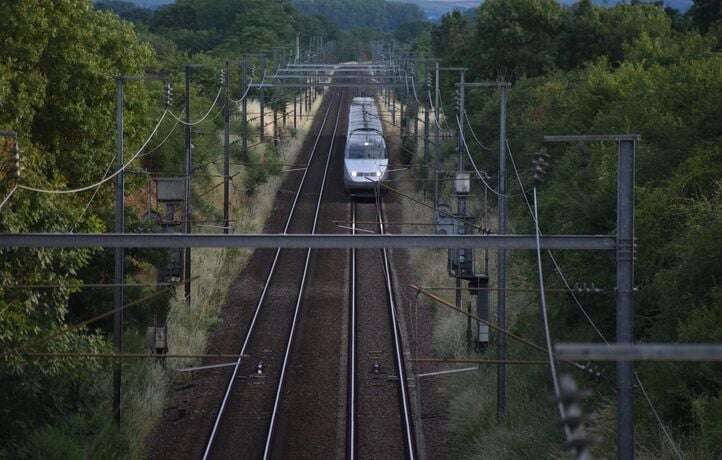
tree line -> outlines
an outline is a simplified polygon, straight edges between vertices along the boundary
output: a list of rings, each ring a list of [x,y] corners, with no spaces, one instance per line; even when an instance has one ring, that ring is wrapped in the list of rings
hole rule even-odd
[[[722,342],[719,325],[722,318],[722,264],[722,246],[717,236],[722,230],[722,92],[722,23],[718,1],[697,0],[686,15],[647,2],[601,7],[583,0],[567,8],[552,0],[486,0],[473,16],[454,13],[446,16],[431,32],[433,53],[446,65],[468,66],[467,80],[502,78],[513,82],[509,104],[509,142],[527,192],[532,184],[531,162],[540,149],[543,134],[640,133],[642,140],[637,149],[636,204],[636,338],[643,342]],[[599,234],[614,232],[616,217],[616,146],[591,144],[583,146],[548,147],[551,160],[544,183],[539,186],[540,225],[543,232]],[[660,414],[689,455],[705,458],[719,457],[722,439],[722,366],[714,363],[647,363],[638,365],[639,374]],[[557,255],[568,279],[614,289],[613,256],[585,253],[561,253]],[[552,331],[555,341],[602,341],[569,296],[551,304]],[[483,144],[498,153],[498,95],[476,90],[467,93],[467,108],[472,126]],[[599,396],[593,404],[595,421],[590,424],[604,440],[596,446],[602,456],[613,449],[613,421],[603,415],[613,409],[611,385],[585,381]],[[602,333],[611,341],[615,336],[614,296],[583,296],[583,304]],[[558,431],[522,430],[526,435],[510,441],[516,455],[533,455],[542,444],[553,450],[559,444]],[[646,405],[640,401],[637,410],[641,446],[660,453],[660,432]],[[514,230],[534,233],[525,202],[518,197],[510,200]],[[533,309],[518,316],[513,329],[532,337],[541,337],[537,310]],[[468,140],[478,162],[492,173],[497,169],[497,155]],[[491,424],[485,436],[467,424],[459,427],[459,441],[488,439],[503,430]],[[541,370],[524,374],[543,385],[549,377]],[[533,404],[534,395],[522,393],[513,404]],[[548,284],[561,284],[547,259]],[[520,192],[513,169],[508,179],[514,195]],[[452,87],[446,84],[447,102],[453,99]],[[528,418],[516,420],[522,426],[533,423]],[[604,372],[613,376],[615,367],[609,365]]]

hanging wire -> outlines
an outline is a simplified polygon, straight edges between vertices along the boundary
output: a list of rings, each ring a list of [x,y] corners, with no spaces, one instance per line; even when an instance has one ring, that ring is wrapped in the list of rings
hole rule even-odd
[[[186,122],[181,119],[170,111],[168,111],[172,118],[176,119],[180,123],[186,126],[194,126],[199,124],[204,121],[208,117],[220,98],[221,92],[222,94],[223,87],[220,87],[214,100],[204,116],[199,120],[195,122]]]
[[[468,147],[465,137],[461,128],[461,123],[458,116],[456,118],[458,127],[459,126],[460,130],[459,131],[461,140],[468,157],[477,175],[483,183],[487,189],[496,195],[501,197],[502,196],[509,198],[517,196],[518,195],[502,194],[488,184],[483,175],[477,167]]]
[[[15,185],[5,197],[1,203],[0,201],[0,211],[3,207],[9,200],[18,188],[18,185]]]
[[[547,253],[563,283],[578,307],[596,333],[605,344],[609,344],[608,340],[598,327],[580,301],[569,283],[552,251],[548,249]],[[644,386],[637,372],[635,371],[635,377],[648,405],[665,437],[678,459],[684,458],[663,421],[659,415]],[[515,173],[518,182],[528,209],[536,227],[538,228],[538,222],[528,199],[509,145],[507,140],[506,145]]]
[[[484,145],[479,139],[476,134],[469,120],[469,116],[465,109],[464,111],[466,124],[468,126],[473,138],[480,147],[488,151],[492,151],[493,149]]]
[[[138,158],[145,148],[155,135],[169,111],[167,108],[161,116],[152,132],[140,148],[124,165],[109,176],[106,177],[100,181],[90,185],[74,189],[42,189],[18,184],[17,187],[18,188],[39,193],[54,194],[73,194],[93,189],[98,187],[109,181],[122,172],[137,158]]]
[[[556,367],[556,361],[554,356],[546,302],[544,279],[542,265],[540,234],[538,222],[538,207],[536,187],[533,189],[534,205],[535,235],[536,245],[537,265],[539,285],[540,304],[544,329],[549,368],[560,418],[562,420],[566,420],[566,412],[561,397],[560,389]],[[571,437],[571,430],[568,424],[564,423],[565,436],[568,442]]]

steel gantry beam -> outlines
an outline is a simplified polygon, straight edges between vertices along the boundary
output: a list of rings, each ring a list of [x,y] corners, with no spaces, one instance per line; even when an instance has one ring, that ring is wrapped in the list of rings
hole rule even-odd
[[[83,248],[94,247],[117,248],[218,248],[236,247],[257,248],[323,248],[327,249],[370,248],[493,248],[524,250],[536,249],[535,235],[436,235],[430,234],[382,235],[310,234],[189,234],[178,233],[170,234],[159,233],[149,234],[127,233],[86,234],[27,233],[25,234],[0,234],[0,247],[13,248]],[[589,250],[612,251],[616,248],[615,236],[603,235],[548,235],[541,238],[542,249],[565,250]]]
[[[250,87],[255,88],[308,88],[321,87],[323,86],[333,88],[358,88],[381,87],[395,87],[402,88],[406,86],[404,83],[383,83],[379,82],[357,83],[317,82],[315,83],[259,83],[250,85]]]
[[[689,361],[718,362],[722,361],[722,345],[716,344],[673,344],[655,343],[633,344],[597,344],[575,343],[563,343],[555,346],[556,355],[560,359],[587,361]]]

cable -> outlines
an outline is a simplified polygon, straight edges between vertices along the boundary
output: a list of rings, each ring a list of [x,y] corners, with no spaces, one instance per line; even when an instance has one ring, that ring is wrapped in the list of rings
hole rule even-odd
[[[180,122],[176,121],[173,127],[166,136],[160,143],[150,150],[138,156],[138,158],[143,158],[148,156],[156,151],[166,143],[170,137],[175,131],[179,123]]]
[[[509,198],[517,196],[515,195],[505,195],[501,194],[487,183],[483,176],[477,167],[469,150],[462,130],[460,129],[460,135],[462,142],[468,157],[476,173],[483,183],[487,189],[493,193],[498,196],[503,196]],[[457,115],[456,119],[457,121],[457,125],[461,128],[461,123]]]
[[[5,197],[1,203],[0,204],[0,211],[2,208],[8,201],[18,188],[18,185],[15,185]]]
[[[553,351],[546,301],[541,252],[540,233],[538,222],[538,208],[536,186],[533,190],[534,203],[535,233],[537,262],[540,302],[549,366],[550,372],[559,415],[561,420],[565,420],[566,416],[566,412],[561,397],[560,389],[556,367],[556,363]],[[571,440],[571,430],[568,424],[564,424],[564,431],[567,442]]]
[[[170,112],[167,108],[161,116],[152,132],[137,152],[120,168],[111,175],[106,177],[97,183],[79,188],[66,190],[43,189],[22,185],[17,185],[17,188],[19,188],[39,193],[56,194],[71,194],[86,191],[100,186],[109,181],[126,169],[143,151],[148,144],[155,135],[166,116]]]
[[[253,84],[253,80],[251,78],[248,85],[240,99],[236,100],[229,98],[229,101],[235,103],[239,103],[243,101],[247,96]]]
[[[173,113],[169,111],[168,112],[173,118],[182,124],[186,126],[194,126],[199,124],[205,120],[208,117],[218,101],[222,92],[223,88],[221,87],[218,92],[213,102],[209,108],[206,114],[199,120],[195,122],[186,122],[181,119]]]
[[[94,200],[98,193],[101,187],[97,187],[88,201],[81,214],[77,219],[75,223],[69,233],[74,233],[81,220],[84,216]],[[107,177],[108,174],[112,167],[114,160],[115,159],[111,157],[110,161],[109,161],[107,166],[103,178]]]
[[[481,148],[486,150],[488,151],[492,151],[492,149],[486,146],[482,143],[480,141],[474,131],[470,123],[468,114],[465,109],[464,112],[465,116],[465,120],[474,139]]]
[[[583,306],[568,282],[552,251],[548,249],[547,253],[563,283],[578,307],[596,333],[606,345],[609,343],[605,336],[597,326],[587,311]],[[646,401],[667,441],[677,456],[680,460],[684,458],[673,439],[649,397],[643,384],[636,371],[635,378],[644,396]],[[507,151],[512,162],[516,177],[522,192],[525,201],[536,228],[539,228],[538,220],[533,212],[525,191],[508,141],[506,143]]]

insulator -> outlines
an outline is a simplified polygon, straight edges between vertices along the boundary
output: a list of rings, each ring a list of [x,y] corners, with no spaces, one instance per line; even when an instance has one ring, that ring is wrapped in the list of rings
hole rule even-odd
[[[16,138],[15,140],[13,150],[12,160],[11,167],[13,175],[17,180],[21,176],[21,171],[20,154],[19,145]]]

